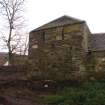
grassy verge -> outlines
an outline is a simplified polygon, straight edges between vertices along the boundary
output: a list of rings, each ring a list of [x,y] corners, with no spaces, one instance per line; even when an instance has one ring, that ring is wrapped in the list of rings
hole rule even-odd
[[[40,97],[41,102],[46,104],[50,105],[54,104],[52,105],[105,105],[105,82],[98,82],[94,81],[96,82],[88,82],[83,84],[82,86],[78,87],[68,87],[70,88],[65,87],[62,91],[60,91],[55,95],[44,96]]]

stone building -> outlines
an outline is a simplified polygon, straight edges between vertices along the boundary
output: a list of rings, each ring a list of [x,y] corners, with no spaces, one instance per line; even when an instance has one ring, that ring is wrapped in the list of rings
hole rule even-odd
[[[46,24],[38,28],[33,30],[30,32],[29,41],[29,57],[34,63],[36,67],[37,68],[44,71],[52,69],[56,71],[60,71],[66,70],[62,73],[71,74],[71,70],[72,72],[76,71],[78,73],[80,73],[82,71],[86,70],[86,69],[85,65],[90,64],[91,64],[91,60],[95,58],[96,63],[100,62],[105,60],[105,38],[105,34],[92,34],[89,29],[85,21],[74,18],[67,16],[63,16]],[[59,75],[62,75],[60,72],[59,73]],[[55,72],[54,76],[56,74]]]

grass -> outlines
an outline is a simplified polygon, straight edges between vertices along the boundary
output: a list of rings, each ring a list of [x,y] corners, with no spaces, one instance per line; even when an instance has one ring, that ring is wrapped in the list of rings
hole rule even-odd
[[[105,105],[105,82],[99,82],[95,81],[93,82],[87,82],[82,85],[78,87],[68,87],[70,88],[65,87],[62,91],[57,92],[57,94],[55,95],[44,96],[40,97],[42,103],[48,104],[49,105],[49,104],[53,105],[51,104],[58,105]]]

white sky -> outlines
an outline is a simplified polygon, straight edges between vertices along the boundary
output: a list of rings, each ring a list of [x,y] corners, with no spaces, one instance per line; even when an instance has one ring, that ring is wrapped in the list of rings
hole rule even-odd
[[[68,15],[79,19],[84,20],[86,21],[91,31],[91,32],[96,33],[96,32],[100,33],[101,32],[105,32],[105,0],[27,0],[27,2],[26,9],[27,7],[26,14],[28,22],[28,25],[29,31],[34,29],[46,23],[59,17],[63,15]]]
[[[105,32],[105,0],[26,0],[26,4],[25,6],[26,10],[25,11],[25,15],[27,22],[28,29],[25,30],[28,31],[28,32],[46,23],[64,15],[66,15],[80,19],[86,21],[92,33],[101,33]],[[0,23],[2,23],[2,20],[0,20]],[[0,27],[2,26],[1,24]],[[2,44],[1,42],[0,44]],[[1,52],[1,48],[0,50]]]

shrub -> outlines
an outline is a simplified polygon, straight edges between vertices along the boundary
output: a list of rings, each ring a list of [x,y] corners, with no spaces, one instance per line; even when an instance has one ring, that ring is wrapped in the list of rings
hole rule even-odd
[[[50,104],[55,104],[55,105],[60,103],[64,101],[64,97],[59,95],[52,95],[50,96],[45,96],[40,98],[43,103]]]
[[[103,82],[98,82],[94,81],[96,82],[90,82],[86,83],[79,87],[71,88],[73,87],[66,88],[61,92],[62,91],[58,92],[58,94],[54,96],[55,95],[51,96],[44,96],[43,98],[44,102],[48,104],[51,103],[55,105],[105,105],[105,83]]]

